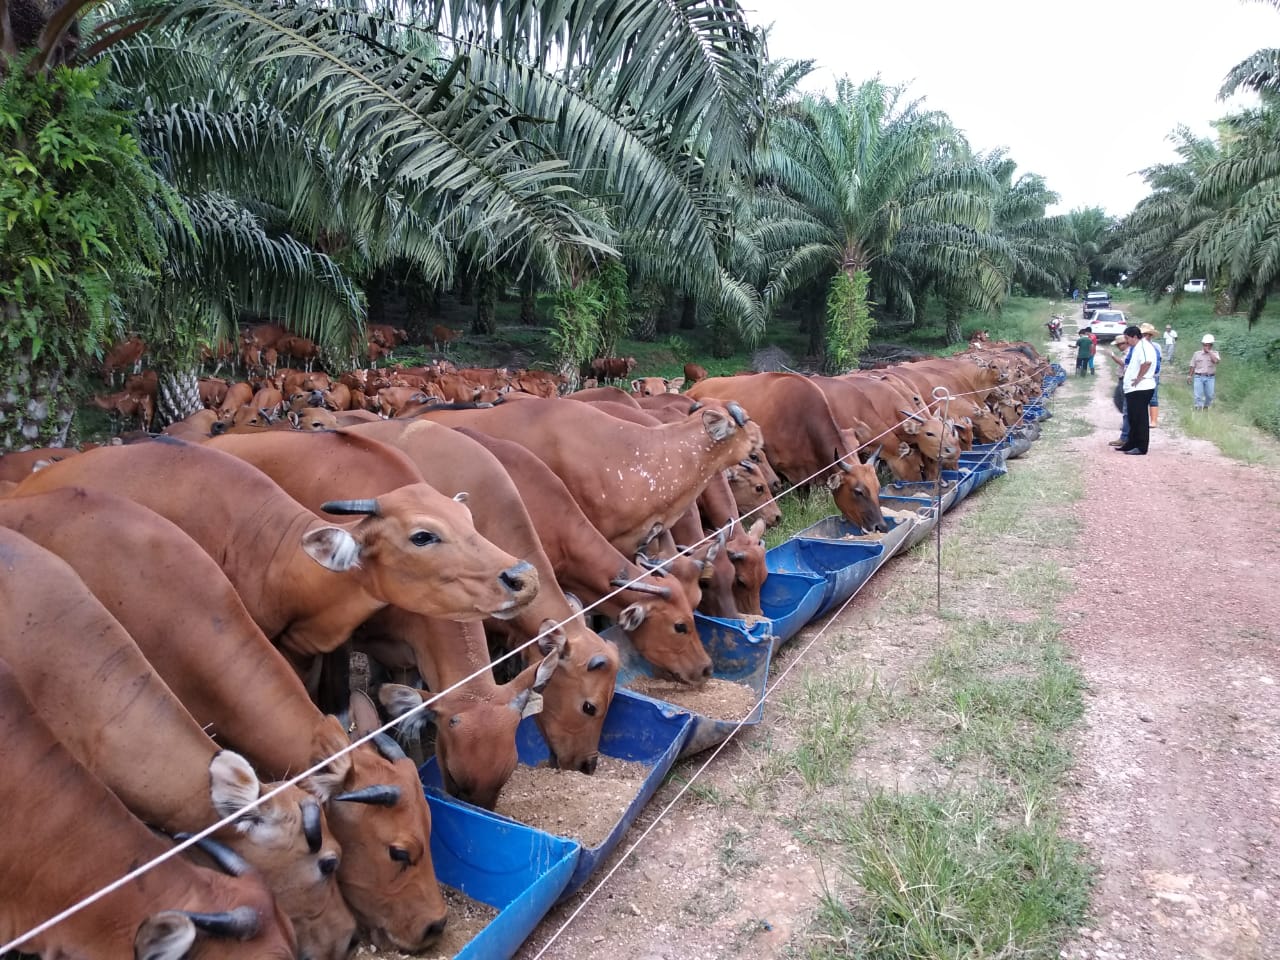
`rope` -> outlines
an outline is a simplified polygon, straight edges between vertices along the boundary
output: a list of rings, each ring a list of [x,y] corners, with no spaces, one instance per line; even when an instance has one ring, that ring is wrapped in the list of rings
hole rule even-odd
[[[159,856],[145,862],[106,886],[76,902],[59,913],[0,946],[0,955],[7,953],[76,914],[220,830],[233,824],[246,813],[253,810],[309,777],[323,770],[333,761],[350,753],[430,707],[441,698],[523,651],[575,619],[576,614],[557,623],[479,668],[453,685],[435,693],[404,713],[354,741],[305,770],[284,781],[233,813],[179,842]],[[673,559],[689,554],[698,547],[719,536],[722,530],[729,536],[733,523],[757,512],[787,494],[792,493],[894,431],[914,417],[906,417],[889,428],[809,475],[800,482],[772,497],[739,519],[707,534],[701,539],[677,552]],[[649,570],[618,587],[581,609],[584,614],[650,576]],[[986,392],[993,388],[955,395],[963,396]],[[1032,379],[1032,374],[1004,386]],[[712,753],[710,760],[723,749],[723,744]],[[730,737],[745,723],[745,719],[730,733]],[[848,600],[837,613],[847,607]]]

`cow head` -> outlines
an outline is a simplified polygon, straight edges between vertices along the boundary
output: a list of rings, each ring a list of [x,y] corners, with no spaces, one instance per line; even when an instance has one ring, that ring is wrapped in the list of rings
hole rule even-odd
[[[761,605],[761,589],[767,575],[764,543],[762,539],[766,525],[764,519],[758,519],[744,530],[740,523],[735,523],[733,535],[727,541],[726,552],[734,570],[733,592],[737,609],[741,614],[763,616]]]
[[[345,852],[336,877],[344,899],[353,911],[363,933],[381,948],[414,952],[424,949],[443,932],[448,912],[436,879],[429,844],[431,816],[415,767],[389,736],[382,735],[330,764],[327,778],[313,777],[308,785],[325,804],[329,821]],[[363,694],[352,697],[349,736],[355,740],[380,726],[375,708]],[[316,761],[347,745],[348,733],[336,719],[327,717],[321,735],[312,739]]]
[[[690,684],[702,683],[711,676],[713,666],[698,634],[692,614],[693,608],[702,601],[702,586],[699,581],[704,568],[711,574],[714,554],[707,560],[704,552],[704,560],[695,561],[686,556],[663,561],[637,556],[641,566],[654,570],[660,575],[659,579],[636,582],[628,590],[644,593],[658,599],[634,602],[620,612],[616,622],[630,637],[637,651],[651,664],[682,682]],[[613,581],[615,586],[626,584],[629,578],[623,575]]]
[[[749,459],[745,459],[738,464],[727,469],[725,473],[740,514],[744,516],[762,519],[767,527],[771,527],[780,522],[782,517],[781,512],[771,494],[764,476],[754,462]]]
[[[304,431],[336,430],[340,425],[333,413],[326,409],[312,407],[288,414],[288,422],[292,429]]]
[[[845,459],[839,459],[836,467],[827,477],[827,485],[840,512],[848,521],[866,531],[887,532],[889,528],[879,506],[879,482],[875,471],[880,453],[877,449],[865,464],[855,462],[851,464]],[[834,458],[840,458],[839,451],[834,451]]]
[[[250,888],[241,887],[245,894],[234,909],[211,912],[173,909],[152,914],[142,921],[135,932],[133,951],[134,960],[189,960],[193,958],[236,958],[249,955],[264,960],[288,960],[299,956],[299,945],[285,916],[257,877],[237,877],[237,885],[252,883]],[[201,939],[200,947],[196,947],[197,936]]]
[[[617,649],[584,626],[581,619],[581,606],[570,596],[575,618],[555,633],[546,633],[551,621],[544,622],[538,648],[546,656],[556,652],[556,669],[550,676],[542,696],[542,710],[535,715],[535,720],[549,747],[552,764],[562,769],[571,769],[588,774],[595,772],[604,719],[612,700],[619,667]]]
[[[465,492],[450,499],[424,483],[404,486],[372,500],[332,501],[321,505],[324,512],[365,517],[349,530],[330,526],[314,528],[303,537],[304,550],[317,562],[336,573],[360,567],[364,588],[378,599],[418,614],[462,621],[480,620],[490,616],[505,620],[516,616],[538,593],[538,573],[527,561],[519,561],[478,534],[465,503]]]
[[[896,480],[907,482],[918,482],[923,479],[924,461],[917,449],[902,441],[898,441],[896,447],[890,438],[881,449],[879,462],[886,465]]]
[[[666,393],[678,393],[685,381],[684,376],[668,380],[662,377],[647,377],[631,380],[632,393],[636,396],[657,396]]]
[[[907,420],[903,425],[907,433],[914,437],[916,445],[923,457],[932,460],[953,460],[958,456],[959,450],[958,442],[954,429],[935,415],[902,410],[898,412]]]
[[[434,697],[431,705],[415,714],[403,725],[407,731],[431,721],[436,727],[436,755],[444,789],[451,795],[487,809],[493,809],[500,791],[517,767],[516,729],[530,707],[532,693],[541,694],[556,668],[560,652],[553,650],[539,663],[526,669],[510,683],[497,686],[489,697],[480,700],[465,687],[438,695],[397,684],[383,684],[378,691],[380,702],[391,716],[398,717]]]
[[[300,956],[320,960],[337,960],[346,956],[357,926],[340,892],[336,875],[341,861],[341,846],[330,832],[318,801],[302,789],[294,785],[236,820],[233,826],[215,835],[261,873],[282,911],[291,919],[298,940]],[[249,763],[237,753],[221,750],[210,763],[211,799],[220,818],[232,815],[259,796],[262,786]]]

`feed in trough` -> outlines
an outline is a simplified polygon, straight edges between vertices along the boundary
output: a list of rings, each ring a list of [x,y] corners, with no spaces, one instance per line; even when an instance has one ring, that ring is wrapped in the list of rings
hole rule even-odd
[[[746,718],[753,710],[759,699],[755,691],[739,683],[713,678],[699,687],[690,687],[671,681],[647,677],[641,677],[626,684],[627,688],[651,697],[670,703],[706,717],[723,720],[740,720]]]
[[[596,847],[607,838],[639,791],[650,769],[646,765],[602,756],[593,775],[546,766],[532,767],[520,765],[502,790],[495,807],[495,812],[547,833],[576,839],[587,847]]]
[[[499,911],[490,905],[472,899],[454,888],[442,885],[441,890],[448,908],[448,920],[441,938],[424,952],[412,955],[393,950],[380,950],[368,944],[363,944],[355,953],[356,960],[409,960],[412,956],[416,960],[450,960],[466,946],[475,936],[497,917]]]

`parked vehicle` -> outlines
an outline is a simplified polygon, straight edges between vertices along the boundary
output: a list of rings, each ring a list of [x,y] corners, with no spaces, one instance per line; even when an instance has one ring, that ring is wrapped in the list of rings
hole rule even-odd
[[[1082,315],[1085,320],[1091,319],[1097,310],[1110,308],[1111,304],[1110,294],[1106,291],[1090,291],[1086,293],[1082,309]]]
[[[1183,285],[1184,292],[1204,294],[1207,290],[1207,281],[1204,279],[1191,279]]]
[[[1111,342],[1122,334],[1129,323],[1124,312],[1119,310],[1099,309],[1094,314],[1088,325],[1098,338],[1099,342]]]

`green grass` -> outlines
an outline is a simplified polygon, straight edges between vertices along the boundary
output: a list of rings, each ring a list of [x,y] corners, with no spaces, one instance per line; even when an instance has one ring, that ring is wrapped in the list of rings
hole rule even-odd
[[[1004,809],[1004,797],[990,791],[962,792],[944,791],[934,795],[873,793],[859,809],[832,811],[830,841],[857,854],[842,868],[846,878],[859,886],[861,896],[851,901],[828,888],[816,922],[821,931],[803,955],[812,960],[991,957],[1057,958],[1060,934],[1080,921],[1087,906],[1088,871],[1082,864],[1081,850],[1062,838],[1052,813],[1011,821]]]
[[[1167,385],[1176,402],[1183,387],[1191,355],[1197,350],[1203,333],[1213,333],[1222,359],[1217,375],[1215,406],[1230,416],[1226,420],[1210,421],[1198,435],[1220,444],[1219,437],[1231,432],[1229,425],[1254,426],[1280,438],[1280,305],[1269,306],[1251,329],[1243,315],[1214,316],[1212,299],[1197,295],[1187,295],[1177,306],[1167,300],[1155,305],[1136,294],[1128,306],[1136,320],[1150,322],[1162,333],[1166,323],[1172,323],[1179,334],[1176,356],[1170,370],[1162,376],[1162,398]],[[1227,446],[1237,450],[1248,447],[1244,439],[1227,439]]]

